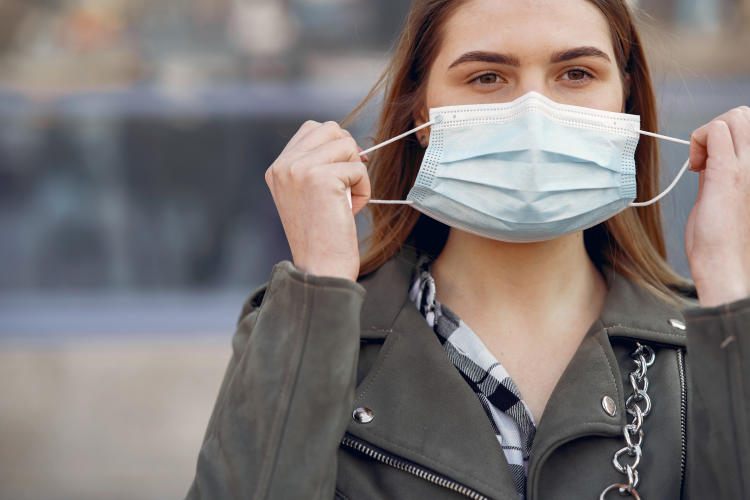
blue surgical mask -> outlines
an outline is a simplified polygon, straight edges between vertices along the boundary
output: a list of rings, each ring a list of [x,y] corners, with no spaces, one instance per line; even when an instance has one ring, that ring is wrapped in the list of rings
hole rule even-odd
[[[415,182],[405,201],[390,201],[390,203],[407,203],[421,212],[452,227],[485,237],[508,242],[531,242],[548,240],[586,229],[607,220],[630,206],[644,206],[656,202],[671,189],[688,166],[687,162],[671,186],[657,198],[644,203],[633,204],[636,194],[636,169],[634,157],[641,131],[640,116],[559,104],[534,91],[508,103],[443,107],[430,110],[430,141]]]

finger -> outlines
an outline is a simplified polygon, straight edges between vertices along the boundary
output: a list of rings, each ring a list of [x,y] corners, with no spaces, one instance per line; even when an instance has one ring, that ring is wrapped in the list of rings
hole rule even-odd
[[[328,142],[309,152],[302,152],[300,157],[297,163],[310,166],[346,162],[360,162],[359,147],[352,137],[347,137]]]
[[[367,163],[369,162],[369,155],[365,154],[365,155],[360,154],[364,151],[365,151],[363,148],[358,146],[359,151],[360,155],[360,161]]]
[[[311,131],[322,124],[313,120],[309,120],[304,122],[298,130],[289,141],[287,145],[286,149],[293,147],[305,136]]]
[[[699,174],[698,192],[696,198],[696,204],[700,202],[702,198],[703,191],[705,180],[705,171],[701,171]]]
[[[750,121],[742,109],[738,107],[724,114],[721,119],[726,122],[730,130],[731,138],[733,143],[735,155],[738,157],[750,148]]]
[[[706,141],[708,132],[708,124],[695,130],[690,137],[689,155],[690,161],[690,170],[697,171],[701,171],[705,168],[705,164],[707,157]]]
[[[330,165],[330,167],[335,173],[337,177],[343,181],[343,191],[345,194],[346,188],[351,188],[352,206],[352,210],[355,215],[366,206],[370,199],[371,195],[371,185],[369,176],[365,165],[361,162],[344,162]]]
[[[336,122],[330,121],[322,124],[308,131],[295,145],[295,149],[303,151],[311,151],[328,142],[349,137],[351,139],[351,134],[342,128]]]
[[[713,161],[719,164],[727,164],[735,159],[734,147],[728,124],[724,121],[720,119],[716,119],[698,129],[691,134],[690,155],[690,159],[691,169],[698,171],[705,169],[709,161]]]

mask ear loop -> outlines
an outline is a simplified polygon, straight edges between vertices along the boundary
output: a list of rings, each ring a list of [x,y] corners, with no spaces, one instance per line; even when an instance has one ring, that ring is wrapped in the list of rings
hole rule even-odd
[[[690,164],[688,158],[685,162],[675,178],[667,188],[654,198],[645,202],[633,202],[628,206],[635,207],[644,207],[656,203],[672,191],[684,174]],[[436,121],[430,121],[374,146],[360,153],[360,156],[364,156],[370,153],[404,138],[412,134],[436,123]],[[639,134],[649,136],[668,141],[686,145],[691,145],[689,141],[684,140],[647,131],[639,130]],[[371,199],[368,203],[373,204],[408,205],[412,205],[414,201],[408,200],[381,200]],[[351,187],[347,187],[346,192],[350,208],[352,207],[351,192]]]
[[[358,154],[362,157],[370,153],[404,138],[423,129],[435,124],[435,121],[430,121],[426,123],[376,145]],[[368,203],[373,204],[390,204],[394,205],[399,204],[410,205],[414,203],[410,200],[375,200],[371,199]],[[347,187],[346,192],[350,208],[352,207],[351,192],[351,187]]]
[[[677,184],[689,166],[691,161],[686,160],[681,169],[675,178],[669,186],[661,193],[652,199],[648,201],[644,202],[634,202],[629,205],[632,207],[643,207],[651,205],[659,201],[671,191]]]
[[[629,205],[632,207],[645,207],[656,203],[664,197],[675,187],[686,171],[690,164],[689,157],[683,165],[677,175],[669,186],[657,196],[652,199],[645,202],[634,202]],[[681,144],[690,145],[690,142],[684,140],[650,132],[639,130],[640,134],[649,136]]]

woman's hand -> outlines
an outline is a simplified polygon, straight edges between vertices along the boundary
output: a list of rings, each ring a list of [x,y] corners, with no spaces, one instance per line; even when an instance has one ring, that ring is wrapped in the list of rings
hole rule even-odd
[[[701,305],[714,306],[738,300],[750,296],[750,108],[743,106],[725,113],[697,130],[691,135],[690,154],[691,169],[700,172],[698,197],[687,222],[686,233],[686,253]]]
[[[315,275],[338,277],[356,280],[359,272],[360,261],[354,216],[367,204],[370,197],[370,183],[366,168],[359,155],[360,149],[350,134],[334,122],[320,123],[309,120],[301,127],[266,173],[265,177],[278,210],[291,250],[294,262],[299,269]],[[351,188],[352,206],[348,203],[347,188]]]

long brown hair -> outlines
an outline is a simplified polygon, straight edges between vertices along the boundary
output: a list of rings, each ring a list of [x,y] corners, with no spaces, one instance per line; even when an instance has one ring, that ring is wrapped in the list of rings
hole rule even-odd
[[[441,44],[441,32],[448,18],[465,0],[414,0],[398,44],[386,70],[365,99],[350,116],[354,116],[369,102],[382,92],[385,97],[374,140],[380,142],[415,127],[414,119],[424,107],[427,76]],[[608,264],[616,271],[638,282],[660,296],[671,300],[676,298],[673,288],[683,287],[688,283],[667,265],[659,204],[627,209],[609,220],[584,232],[586,248],[596,265]],[[658,131],[655,99],[645,55],[631,14],[624,0],[588,0],[599,8],[609,23],[617,63],[625,82],[626,101],[625,112],[640,115],[642,129],[650,131]],[[370,207],[372,229],[361,264],[361,275],[372,272],[393,256],[407,240],[425,251],[437,255],[445,244],[449,228],[404,205],[375,205]],[[405,199],[415,179],[425,151],[413,136],[374,153],[369,163],[373,199]],[[650,200],[659,192],[658,146],[652,137],[641,137],[635,156],[639,200]]]

